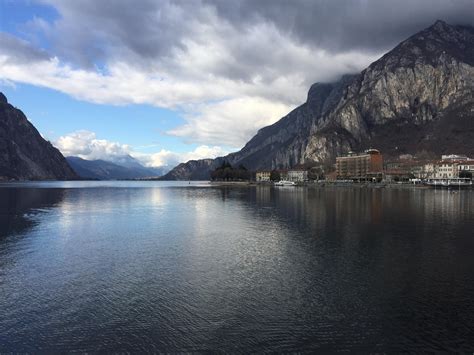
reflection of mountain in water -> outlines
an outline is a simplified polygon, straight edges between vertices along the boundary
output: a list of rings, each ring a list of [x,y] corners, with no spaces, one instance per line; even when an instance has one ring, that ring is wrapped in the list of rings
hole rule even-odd
[[[35,220],[27,216],[31,213],[36,213],[43,209],[58,205],[63,200],[64,196],[65,190],[61,189],[9,188],[0,188],[0,238],[10,234],[20,233],[36,224]]]

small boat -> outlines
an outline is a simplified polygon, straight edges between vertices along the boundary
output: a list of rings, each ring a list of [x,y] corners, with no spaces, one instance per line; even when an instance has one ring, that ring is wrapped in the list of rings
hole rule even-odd
[[[293,181],[281,180],[279,181],[274,183],[275,186],[296,186],[296,183]]]

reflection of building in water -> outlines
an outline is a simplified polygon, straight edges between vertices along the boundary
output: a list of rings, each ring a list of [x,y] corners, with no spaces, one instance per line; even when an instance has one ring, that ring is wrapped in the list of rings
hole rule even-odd
[[[271,199],[271,187],[267,185],[260,185],[256,186],[256,200],[258,204],[263,205],[267,205],[270,203]]]
[[[370,149],[362,153],[358,153],[350,152],[347,156],[336,157],[336,171],[339,179],[372,180],[374,179],[381,180],[383,171],[383,161],[382,154],[377,149]]]
[[[455,193],[448,190],[424,190],[422,205],[421,203],[419,207],[425,214],[424,218],[429,216],[432,220],[436,219],[440,222],[446,222],[445,225],[446,229],[451,224],[454,228],[458,222],[464,218],[466,211],[472,211],[474,206],[470,191],[459,191]]]

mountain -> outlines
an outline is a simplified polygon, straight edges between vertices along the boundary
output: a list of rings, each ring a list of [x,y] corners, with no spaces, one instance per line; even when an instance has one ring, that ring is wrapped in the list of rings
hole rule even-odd
[[[162,175],[172,169],[168,166],[156,167],[146,167],[141,164],[138,160],[130,155],[123,155],[121,156],[114,156],[105,161],[130,169],[129,170],[135,174],[136,178],[151,177],[157,177]]]
[[[148,169],[142,165],[138,160],[129,155],[122,155],[120,156],[114,156],[110,157],[107,161],[114,163],[123,167],[134,169]]]
[[[49,142],[42,138],[38,131],[27,119],[23,112],[9,104],[6,97],[0,92],[0,180],[59,180],[76,179],[78,178],[61,153]]]
[[[163,170],[159,168],[149,168],[145,167],[132,157],[128,155],[128,156],[119,157],[114,160],[114,162],[102,160],[87,160],[77,157],[72,156],[66,158],[69,164],[80,177],[86,179],[110,180],[125,179],[132,179],[152,177],[157,177],[163,174]]]
[[[180,165],[162,178],[181,179],[179,171],[186,171],[187,176],[192,175],[202,176],[219,165],[225,159],[233,165],[242,164],[251,170],[290,167],[310,161],[329,164],[334,162],[336,156],[352,150],[357,151],[373,147],[381,150],[385,157],[394,157],[406,153],[416,154],[421,152],[436,155],[447,153],[474,154],[474,27],[449,25],[441,20],[407,39],[357,75],[346,75],[336,83],[316,83],[310,88],[306,102],[272,125],[261,129],[240,151],[214,160],[211,164],[199,165],[195,161],[187,163],[187,168]],[[192,171],[192,167],[204,170]]]
[[[210,171],[213,170],[220,158],[216,159],[211,159],[191,160],[186,163],[182,163],[174,168],[169,172],[160,178],[160,180],[208,180],[210,177]]]

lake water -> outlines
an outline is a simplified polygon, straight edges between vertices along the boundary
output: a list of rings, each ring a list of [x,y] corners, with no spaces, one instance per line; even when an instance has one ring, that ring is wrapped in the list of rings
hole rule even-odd
[[[55,182],[55,183],[0,184],[0,352],[128,351],[132,352],[221,351],[231,352],[294,351],[412,352],[433,351],[474,351],[474,191],[451,192],[408,188],[404,189],[330,188],[215,187],[205,183],[127,182]]]

